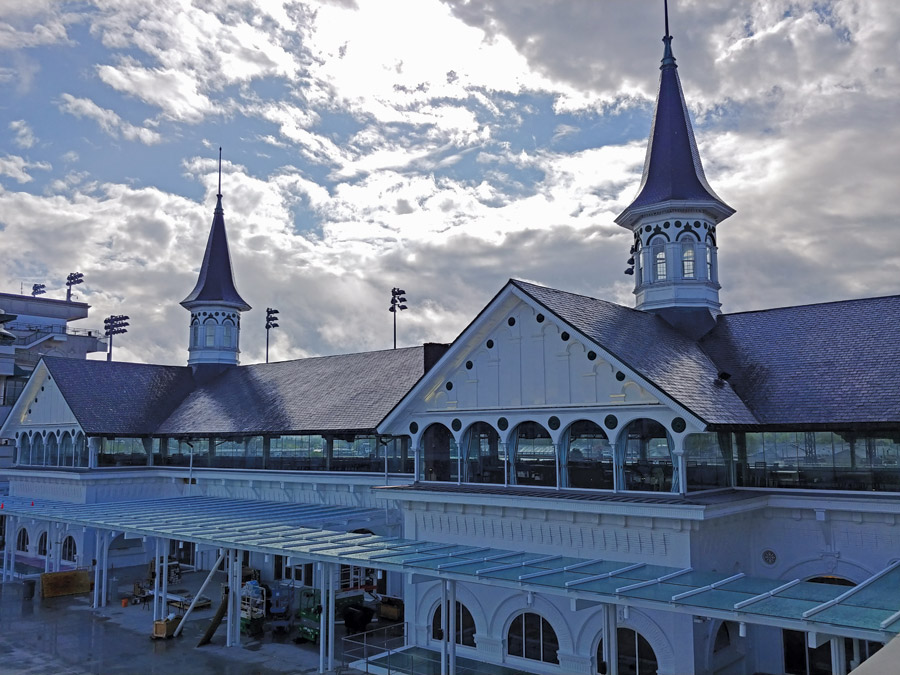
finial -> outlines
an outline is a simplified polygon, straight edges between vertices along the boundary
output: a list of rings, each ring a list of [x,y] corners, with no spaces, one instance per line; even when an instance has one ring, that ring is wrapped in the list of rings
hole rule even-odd
[[[669,29],[668,12],[667,0],[664,0],[665,27],[665,37],[671,37],[669,33]]]
[[[221,176],[222,154],[222,148],[220,145],[219,152],[218,177],[218,191],[217,196],[220,197],[222,196],[221,192]]]

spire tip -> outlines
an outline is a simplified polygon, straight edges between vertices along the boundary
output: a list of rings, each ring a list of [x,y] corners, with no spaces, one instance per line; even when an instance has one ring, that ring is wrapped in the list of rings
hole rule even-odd
[[[217,196],[221,198],[222,194],[221,185],[221,178],[222,156],[222,148],[220,145],[219,150],[218,176],[218,189]]]

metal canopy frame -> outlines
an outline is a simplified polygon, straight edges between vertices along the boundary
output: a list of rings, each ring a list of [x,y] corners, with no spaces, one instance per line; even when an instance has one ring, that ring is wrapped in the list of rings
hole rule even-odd
[[[829,635],[886,642],[900,632],[900,560],[892,564],[851,589],[797,580],[778,580],[655,565],[569,557],[340,531],[358,523],[387,524],[385,510],[192,496],[180,498],[89,504],[75,504],[5,496],[0,514],[129,534],[182,540],[213,547],[247,550],[316,562],[379,568],[427,579],[480,583],[571,598],[575,608],[602,604],[644,608]]]

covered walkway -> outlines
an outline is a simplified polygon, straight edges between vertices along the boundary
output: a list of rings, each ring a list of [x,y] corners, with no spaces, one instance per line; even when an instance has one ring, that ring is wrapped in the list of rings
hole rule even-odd
[[[404,573],[413,583],[440,580],[449,607],[455,609],[456,582],[486,584],[569,598],[576,610],[603,605],[607,607],[605,631],[616,632],[616,607],[634,607],[738,622],[743,633],[748,623],[806,632],[812,640],[831,640],[837,653],[844,637],[885,643],[900,632],[900,562],[896,562],[852,588],[792,580],[779,580],[652,565],[537,554],[510,550],[447,544],[352,532],[347,530],[386,525],[384,510],[198,497],[82,505],[6,497],[0,515],[46,521],[59,525],[95,528],[100,545],[114,533],[157,538],[157,543],[175,539],[219,549],[233,574],[240,574],[239,551],[256,551],[320,564],[323,598],[333,586],[336,565],[353,565]],[[455,617],[452,609],[446,619],[442,672],[455,673]],[[237,604],[229,609],[229,644],[240,644]],[[8,536],[3,559],[3,580],[11,579],[14,539]],[[333,640],[322,641],[321,669],[333,666]],[[613,667],[616,662],[615,640],[604,640],[604,660]],[[104,559],[99,556],[95,579],[102,587],[106,572]],[[322,629],[334,619],[333,602],[322,614]],[[843,668],[834,654],[835,674]],[[156,578],[167,578],[164,569]],[[7,532],[15,531],[8,521]]]

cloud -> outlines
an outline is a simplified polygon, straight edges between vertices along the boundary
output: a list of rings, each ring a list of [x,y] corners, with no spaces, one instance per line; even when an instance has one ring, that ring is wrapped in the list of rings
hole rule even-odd
[[[19,156],[11,155],[0,156],[0,175],[4,175],[14,179],[21,184],[30,182],[34,179],[28,172],[29,170],[36,169],[44,171],[49,171],[53,168],[49,163],[43,162],[30,162]]]
[[[142,127],[138,127],[121,119],[119,115],[112,110],[102,108],[88,98],[79,98],[67,93],[62,93],[59,106],[60,110],[80,118],[86,118],[94,120],[104,132],[114,137],[122,137],[127,140],[138,141],[146,145],[152,145],[162,142],[162,136],[156,131]]]
[[[19,147],[24,149],[31,148],[36,142],[36,138],[33,131],[25,120],[14,120],[9,123],[9,128],[14,134],[13,142]]]

